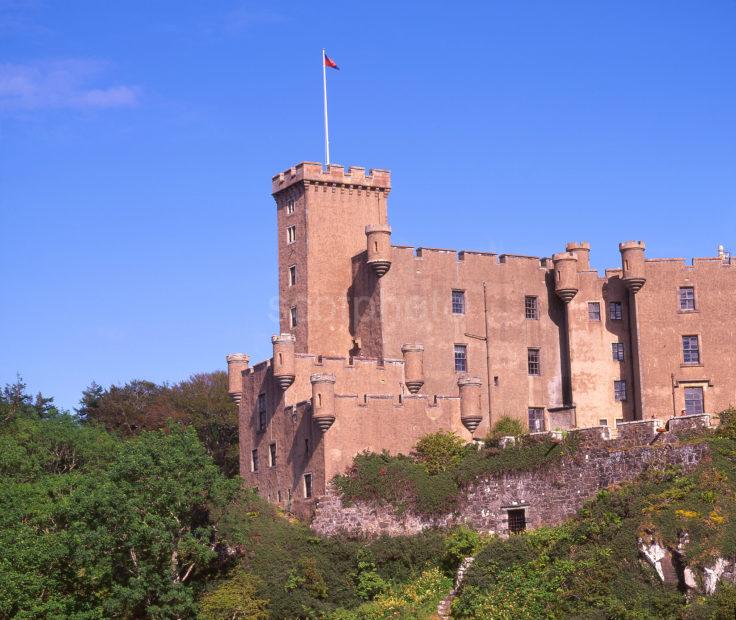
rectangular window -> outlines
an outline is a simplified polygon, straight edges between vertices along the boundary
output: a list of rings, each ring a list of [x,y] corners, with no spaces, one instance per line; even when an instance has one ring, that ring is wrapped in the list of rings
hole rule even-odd
[[[612,343],[612,359],[616,361],[623,362],[624,360],[624,343]]]
[[[685,413],[688,415],[704,414],[704,396],[702,387],[687,387],[684,389],[685,399]]]
[[[305,439],[305,454],[308,458],[309,454],[309,439]]]
[[[296,283],[296,265],[293,265],[289,267],[288,272],[288,286],[294,286]]]
[[[606,427],[608,426],[608,422],[607,419],[599,419],[599,426]]]
[[[679,291],[679,295],[680,311],[695,311],[695,300],[694,287],[680,287]]]
[[[601,317],[600,302],[588,302],[588,317],[590,321],[600,321]]]
[[[290,215],[294,213],[295,209],[295,200],[290,198],[287,202],[286,207],[286,211],[287,215]]]
[[[267,408],[266,407],[266,393],[262,393],[258,395],[257,403],[258,425],[258,431],[263,431],[266,427]]]
[[[311,498],[313,493],[312,474],[304,474],[304,498]]]
[[[465,300],[464,291],[458,290],[452,290],[452,314],[465,314]]]
[[[290,327],[293,328],[297,326],[297,307],[293,305],[290,309]]]
[[[525,318],[532,320],[539,320],[538,298],[535,296],[525,296]]]
[[[275,467],[277,462],[276,442],[269,445],[269,467]]]
[[[252,454],[251,471],[253,472],[257,472],[258,470],[258,452],[257,448],[252,450]]]
[[[541,374],[540,354],[540,350],[537,348],[528,348],[528,374],[537,376]]]
[[[615,380],[614,383],[614,392],[615,400],[619,402],[627,400],[626,380]]]
[[[700,364],[699,341],[698,336],[682,336],[683,358],[685,364]]]
[[[610,302],[609,309],[609,316],[610,320],[622,320],[622,303],[617,301],[613,301],[615,302]]]
[[[287,243],[290,244],[294,243],[296,239],[296,226],[294,225],[292,226],[287,227]]]
[[[526,527],[525,509],[516,509],[508,510],[508,524],[509,534],[518,533],[524,531]]]
[[[544,408],[530,407],[528,410],[528,423],[530,432],[542,432],[545,430],[544,417]]]
[[[459,344],[454,346],[454,366],[456,372],[467,372],[467,346],[463,344]]]

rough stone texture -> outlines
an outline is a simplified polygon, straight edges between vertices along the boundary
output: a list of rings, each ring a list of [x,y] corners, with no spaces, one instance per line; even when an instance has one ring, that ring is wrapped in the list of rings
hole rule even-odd
[[[708,455],[708,444],[678,444],[676,434],[670,432],[658,433],[650,445],[631,446],[631,435],[618,439],[607,439],[608,429],[595,428],[571,431],[579,437],[578,448],[574,454],[540,470],[512,472],[482,478],[465,488],[457,512],[429,518],[409,513],[398,516],[392,507],[359,503],[346,507],[333,492],[319,500],[311,527],[319,533],[329,535],[369,536],[414,534],[431,527],[446,527],[464,523],[476,530],[503,536],[508,535],[508,509],[525,509],[528,528],[559,524],[574,515],[584,503],[602,489],[634,479],[649,469],[662,469],[675,465],[690,471]],[[652,428],[652,424],[643,421],[639,426]],[[687,427],[677,432],[690,432]]]
[[[725,257],[694,259],[691,265],[680,259],[646,259],[643,242],[621,243],[622,266],[601,274],[590,268],[590,246],[585,242],[567,243],[563,288],[576,293],[566,304],[556,292],[563,267],[543,257],[390,245],[386,233],[377,247],[367,243],[366,230],[388,230],[388,202],[392,175],[387,171],[304,162],[273,177],[272,185],[277,217],[280,332],[293,334],[295,342],[294,377],[292,385],[270,360],[246,370],[231,366],[231,392],[240,408],[241,476],[286,509],[309,510],[314,499],[305,498],[304,474],[312,473],[315,495],[324,494],[329,479],[349,466],[355,454],[365,449],[408,453],[421,435],[437,430],[451,430],[470,441],[457,413],[458,379],[465,374],[480,378],[480,423],[473,435],[481,438],[500,416],[510,416],[527,425],[529,408],[543,409],[546,431],[606,425],[615,436],[617,423],[653,418],[662,421],[683,412],[685,387],[703,388],[705,411],[716,412],[736,402],[736,378],[730,357],[736,343],[736,263]],[[326,371],[336,374],[336,422],[322,434],[311,417],[309,375]],[[402,361],[403,344],[423,344],[421,400],[410,400],[407,382],[416,383]],[[681,339],[686,335],[698,335],[701,363],[684,365]],[[695,310],[680,310],[679,288],[695,287]],[[467,371],[455,372],[454,345],[467,347]],[[370,265],[368,250],[392,266],[380,279]],[[528,374],[527,349],[539,349],[539,374]],[[262,393],[267,405],[266,428],[259,428],[257,402]],[[464,292],[464,312],[452,312],[452,290]],[[273,468],[265,460],[271,443],[276,443],[279,458]],[[613,381],[626,381],[626,399],[616,400]],[[257,472],[251,471],[251,451],[258,450],[262,462]],[[612,344],[623,344],[623,361],[613,359]],[[536,312],[526,313],[526,298],[535,298]],[[600,304],[600,320],[591,317],[590,304]],[[611,315],[610,304],[620,304],[621,314]],[[297,324],[291,325],[290,308],[296,308]],[[394,240],[407,233],[393,229]],[[295,266],[295,281],[288,275]]]

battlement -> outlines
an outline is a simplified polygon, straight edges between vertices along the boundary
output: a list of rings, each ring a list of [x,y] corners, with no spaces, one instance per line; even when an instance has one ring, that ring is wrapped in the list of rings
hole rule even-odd
[[[330,164],[325,170],[319,162],[302,162],[272,177],[272,194],[275,195],[293,185],[300,182],[307,182],[326,185],[389,192],[391,188],[391,175],[390,171],[379,169],[370,169],[366,172],[364,167],[351,166],[346,170],[342,165]]]
[[[458,261],[474,260],[487,261],[491,264],[501,265],[510,264],[526,264],[530,261],[538,263],[538,267],[545,269],[551,268],[548,257],[543,257],[505,253],[501,254],[474,250],[459,250],[447,248],[433,248],[421,246],[420,247],[400,245],[391,245],[392,250],[400,255],[409,256],[420,260],[442,258]]]

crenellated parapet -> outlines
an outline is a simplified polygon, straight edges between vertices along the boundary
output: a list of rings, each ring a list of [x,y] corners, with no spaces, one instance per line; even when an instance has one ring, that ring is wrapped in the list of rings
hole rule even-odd
[[[367,172],[364,167],[353,166],[346,169],[342,165],[331,164],[325,169],[320,162],[301,162],[295,166],[274,176],[272,180],[272,194],[276,195],[295,184],[302,183],[326,189],[331,188],[342,188],[357,191],[374,191],[389,194],[391,187],[391,171],[370,168]]]

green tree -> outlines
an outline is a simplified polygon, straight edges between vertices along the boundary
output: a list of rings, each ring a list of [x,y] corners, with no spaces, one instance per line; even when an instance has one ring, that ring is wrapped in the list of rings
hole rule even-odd
[[[434,475],[452,469],[462,460],[465,452],[465,444],[464,440],[451,431],[440,431],[425,435],[418,441],[414,449],[413,456],[417,462],[423,464],[429,474]]]

